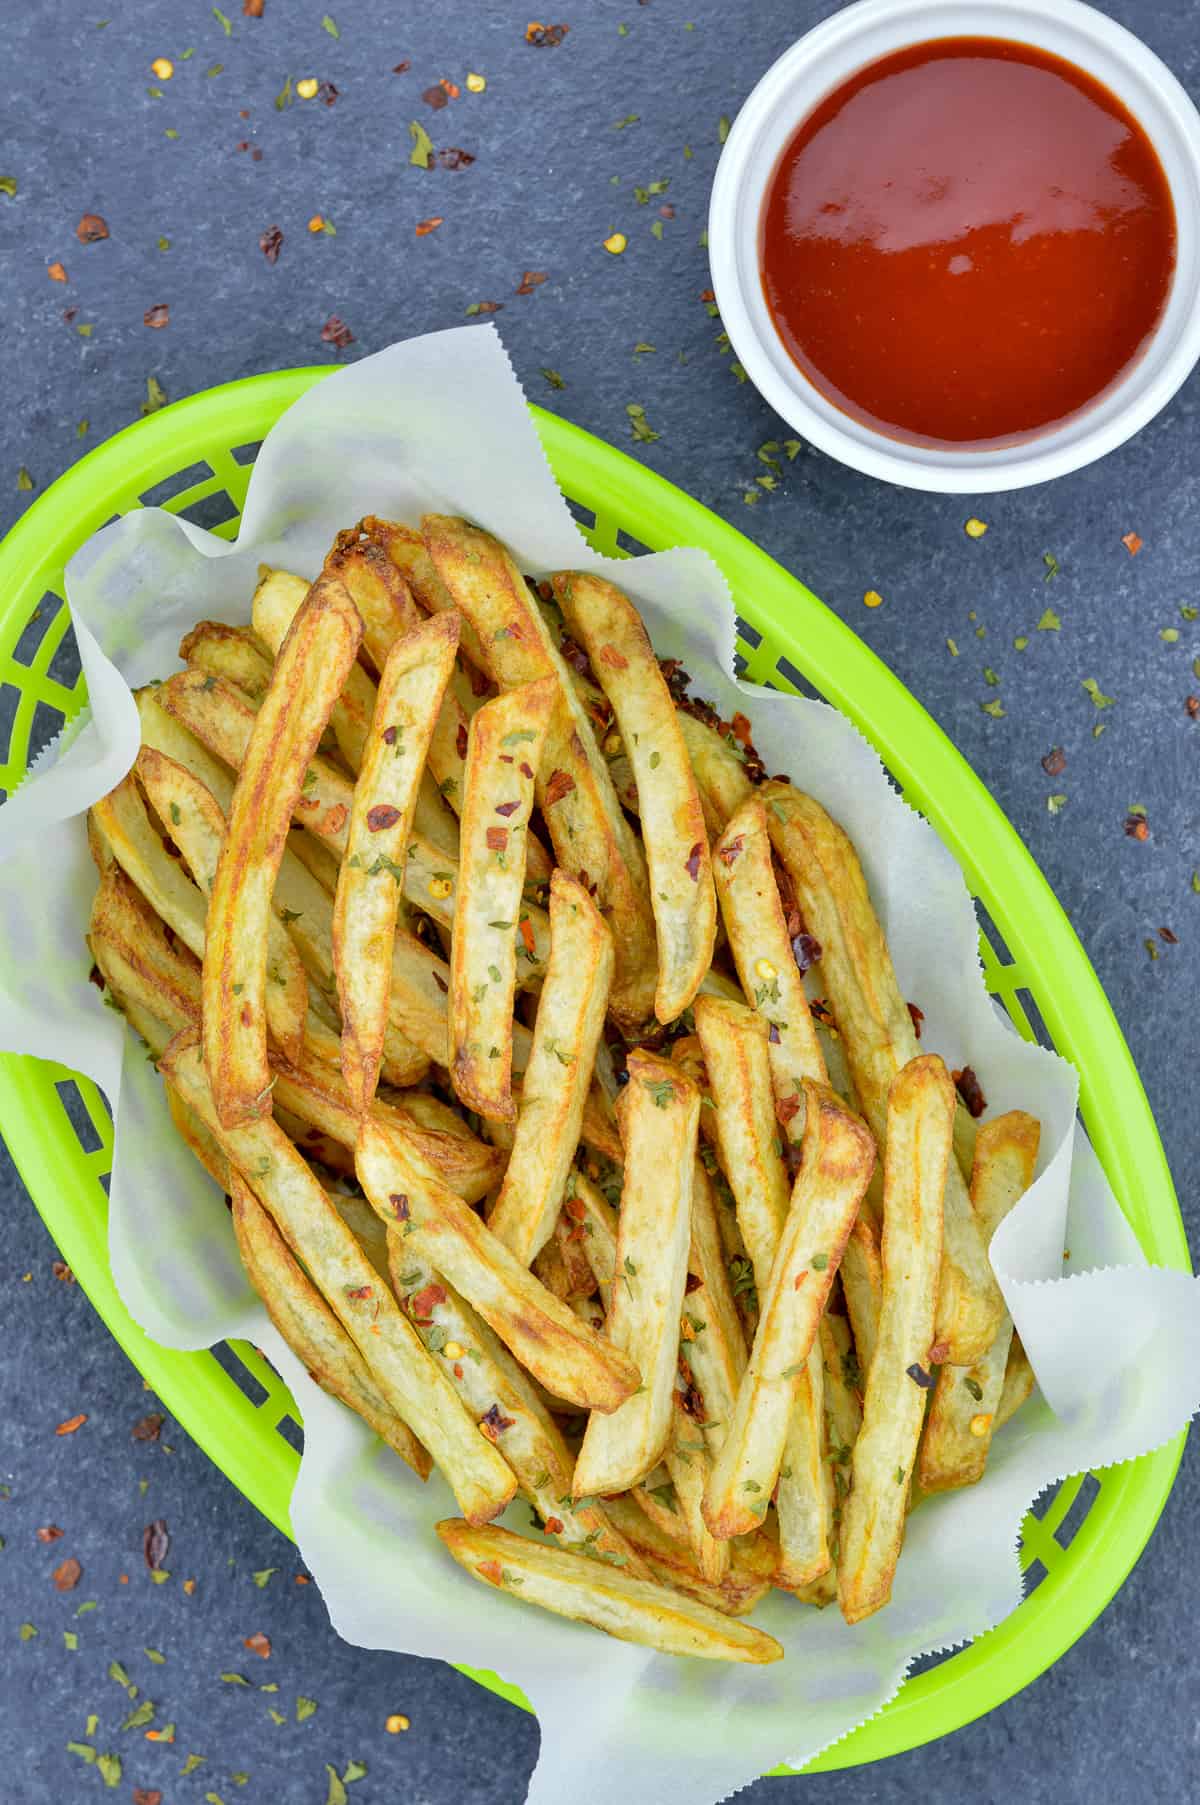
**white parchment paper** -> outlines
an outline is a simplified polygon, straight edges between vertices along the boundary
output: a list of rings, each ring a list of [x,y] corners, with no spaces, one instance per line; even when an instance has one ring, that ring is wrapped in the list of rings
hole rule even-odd
[[[553,480],[498,336],[491,327],[467,327],[398,345],[321,381],[272,429],[256,463],[237,542],[231,545],[155,509],[134,513],[98,533],[71,562],[66,583],[91,694],[91,719],[60,758],[46,763],[0,810],[0,1046],[81,1068],[106,1091],[117,1115],[109,1246],[118,1287],[133,1316],[162,1343],[195,1349],[236,1334],[260,1344],[291,1386],[305,1419],[305,1450],[291,1508],[296,1539],[340,1633],[352,1642],[489,1667],[522,1687],[539,1714],[542,1753],[527,1796],[532,1805],[712,1804],[779,1761],[803,1762],[874,1713],[893,1695],[915,1656],[963,1641],[998,1623],[1022,1598],[1015,1539],[1026,1506],[1052,1480],[1151,1451],[1183,1426],[1200,1402],[1200,1293],[1191,1277],[1148,1268],[1076,1123],[1077,1075],[1056,1056],[1017,1040],[998,1018],[981,982],[975,915],[957,867],[929,827],[899,800],[871,748],[835,710],[733,681],[733,614],[724,580],[704,553],[684,549],[615,565],[587,550]],[[177,668],[179,637],[204,616],[245,622],[261,560],[315,576],[335,532],[369,511],[414,522],[426,509],[462,513],[508,541],[523,569],[539,574],[565,565],[609,571],[637,599],[660,655],[678,655],[725,716],[743,707],[769,770],[785,770],[842,821],[859,849],[905,993],[925,1010],[923,1046],[979,1072],[992,1112],[1025,1106],[1044,1124],[1038,1180],[994,1240],[993,1263],[1043,1391],[995,1440],[984,1484],[931,1501],[912,1519],[890,1609],[854,1628],[776,1593],[754,1616],[786,1645],[787,1660],[764,1669],[671,1660],[536,1612],[474,1583],[443,1554],[431,1527],[454,1503],[436,1473],[424,1487],[353,1416],[315,1387],[275,1334],[241,1274],[225,1205],[170,1128],[160,1083],[139,1046],[89,983],[84,934],[94,883],[80,813],[131,766],[139,733],[129,688]]]

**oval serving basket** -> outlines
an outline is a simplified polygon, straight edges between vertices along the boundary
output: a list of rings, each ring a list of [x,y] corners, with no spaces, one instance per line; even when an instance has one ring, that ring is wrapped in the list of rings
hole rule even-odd
[[[1079,1069],[1083,1121],[1119,1201],[1151,1262],[1190,1270],[1185,1236],[1165,1159],[1133,1062],[1097,978],[1049,887],[992,798],[928,715],[855,635],[798,582],[717,516],[616,450],[536,407],[533,413],[556,476],[591,544],[614,556],[687,544],[705,548],[723,569],[738,608],[738,667],[750,680],[821,696],[841,709],[870,739],[908,800],[926,816],[958,861],[980,914],[982,955],[989,987],[1021,1033],[1056,1049]],[[257,446],[283,410],[328,369],[279,372],[210,390],[141,421],[92,452],[39,499],[0,547],[0,749],[0,796],[19,785],[32,758],[86,701],[63,594],[63,567],[85,538],[112,518],[143,505],[160,505],[228,538],[235,536]],[[107,1178],[113,1133],[104,1100],[89,1080],[39,1061],[0,1054],[0,1129],[49,1230],[108,1327],[169,1410],[249,1499],[286,1533],[300,1428],[289,1391],[253,1349],[241,1342],[198,1354],[167,1349],[145,1336],[117,1297],[106,1254]],[[1000,1627],[909,1680],[886,1710],[811,1764],[810,1772],[874,1761],[946,1734],[1007,1699],[1057,1659],[1101,1612],[1137,1560],[1168,1495],[1182,1451],[1183,1435],[1152,1455],[1067,1483],[1041,1499],[1021,1530],[1026,1600]],[[492,1674],[463,1670],[522,1706],[523,1696]]]

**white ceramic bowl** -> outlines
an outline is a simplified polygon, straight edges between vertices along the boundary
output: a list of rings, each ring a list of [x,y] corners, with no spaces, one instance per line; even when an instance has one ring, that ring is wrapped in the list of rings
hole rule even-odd
[[[709,215],[709,248],[715,297],[737,355],[759,392],[804,438],[847,465],[899,485],[931,491],[977,493],[1019,488],[1076,470],[1104,455],[1140,430],[1173,396],[1200,356],[1200,114],[1164,63],[1125,28],[1077,0],[860,0],[815,27],[773,65],[746,100],[729,136],[716,173]],[[1163,317],[1140,356],[1119,382],[1087,408],[1062,424],[1012,446],[976,450],[930,448],[893,439],[847,416],[811,384],[790,357],[776,330],[763,292],[759,261],[760,218],[766,190],[779,158],[796,129],[822,99],[863,66],[907,45],[952,36],[994,37],[1027,43],[1071,61],[1108,87],[1139,121],[1157,150],[1172,193],[1177,223],[1176,267]]]

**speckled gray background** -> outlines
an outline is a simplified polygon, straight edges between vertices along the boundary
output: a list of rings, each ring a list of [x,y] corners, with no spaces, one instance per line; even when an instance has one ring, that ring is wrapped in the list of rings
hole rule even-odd
[[[1013,497],[946,499],[893,492],[805,449],[751,508],[759,446],[786,433],[749,386],[739,384],[701,297],[709,282],[701,235],[722,115],[732,116],[762,70],[827,4],[731,8],[706,0],[564,0],[565,41],[540,50],[525,43],[529,4],[387,5],[384,0],[329,0],[340,36],[322,28],[322,0],[267,0],[259,21],[228,5],[229,32],[204,0],[123,4],[102,29],[78,0],[6,9],[0,175],[16,178],[16,197],[0,196],[4,403],[0,426],[0,528],[31,499],[16,486],[23,465],[41,490],[84,450],[136,417],[152,374],[172,399],[258,370],[358,356],[404,335],[461,322],[472,302],[501,301],[495,320],[531,396],[626,447],[632,402],[661,436],[635,453],[752,535],[854,625],[931,710],[999,798],[1067,908],[1109,992],[1154,1104],[1190,1225],[1195,1227],[1196,1106],[1200,726],[1184,714],[1200,640],[1196,514],[1197,392],[1194,382],[1138,440],[1088,473]],[[98,1713],[97,1745],[123,1757],[116,1797],[159,1788],[165,1802],[326,1799],[326,1764],[366,1763],[355,1805],[401,1796],[412,1805],[505,1805],[520,1799],[538,1742],[534,1722],[440,1665],[348,1649],[333,1636],[315,1588],[297,1585],[294,1553],[169,1420],[157,1445],[133,1442],[129,1429],[154,1404],[77,1289],[52,1276],[54,1249],[1,1149],[3,1361],[0,1365],[0,1646],[0,1798],[36,1805],[104,1796],[103,1777],[65,1749]],[[879,1768],[753,1786],[745,1798],[844,1805],[851,1801],[1184,1801],[1200,1790],[1194,1627],[1200,1612],[1194,1527],[1200,1484],[1190,1456],[1151,1545],[1116,1602],[1048,1675],[981,1723]],[[1161,0],[1111,5],[1200,93],[1200,42],[1193,17]],[[105,1669],[115,1658],[178,1728],[169,1747],[118,1728],[128,1704]],[[476,158],[460,170],[411,167],[409,124]],[[172,1581],[155,1588],[142,1561],[142,1525],[167,1520]],[[306,75],[337,85],[337,104],[274,101]],[[339,354],[319,338],[329,313],[344,317],[356,342]],[[85,210],[104,215],[111,238],[82,246],[73,231]],[[49,1574],[66,1555],[83,1563],[79,1587],[60,1596]],[[1084,678],[1115,699],[1098,740]],[[257,240],[273,224],[285,235],[278,264],[268,266]],[[275,1695],[221,1683],[224,1670],[279,1684]],[[436,111],[421,96],[442,77],[463,91]],[[1067,752],[1066,773],[1050,781],[1038,761],[1056,744]],[[1123,834],[1130,804],[1147,809],[1149,840]],[[56,1439],[53,1426],[80,1410],[89,1420],[75,1436]],[[256,1630],[271,1637],[269,1663],[242,1646]],[[383,1720],[397,1710],[412,1719],[407,1735],[387,1736]],[[173,78],[157,82],[148,65],[160,54],[175,59]],[[670,180],[669,190],[639,205],[633,187]],[[527,268],[548,274],[532,294],[514,293]],[[602,249],[614,227],[630,237],[623,257]],[[144,312],[168,304],[166,329],[146,329]],[[971,512],[990,527],[979,543],[962,532]],[[316,1699],[316,1714],[296,1724],[296,1696]],[[315,213],[333,220],[335,236],[305,230]],[[51,1547],[34,1534],[49,1522],[65,1531]],[[487,76],[483,95],[465,91],[468,70]],[[1130,530],[1145,541],[1136,559],[1120,543]],[[46,279],[54,259],[66,265],[67,286]],[[1051,606],[1061,630],[1034,630]],[[188,1751],[207,1760],[181,1778]]]

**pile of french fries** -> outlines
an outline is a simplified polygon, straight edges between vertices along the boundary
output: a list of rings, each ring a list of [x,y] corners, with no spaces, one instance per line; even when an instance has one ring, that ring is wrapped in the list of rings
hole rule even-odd
[[[988,1240],[1034,1176],[1039,1124],[1018,1112],[975,1126],[937,1054],[922,1053],[852,844],[820,805],[783,779],[766,780],[742,716],[725,725],[655,653],[630,599],[592,573],[527,582],[500,542],[460,519],[429,515],[418,530],[370,517],[339,536],[316,582],[264,568],[247,628],[203,621],[181,643],[182,671],[138,693],[142,746],[130,774],[90,812],[89,841],[100,876],[88,937],[100,981],[158,1063],[175,1126],[228,1197],[244,1267],[280,1334],[319,1382],[364,1419],[422,1480],[437,1466],[462,1514],[437,1526],[446,1550],[468,1573],[525,1601],[670,1653],[759,1664],[780,1658],[780,1643],[742,1619],[773,1586],[857,1622],[888,1602],[908,1513],[924,1495],[980,1479],[991,1439],[1034,1383],[990,1270]],[[534,1509],[538,1538],[494,1526],[517,1492]]]

